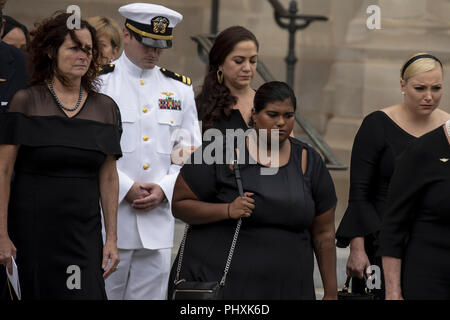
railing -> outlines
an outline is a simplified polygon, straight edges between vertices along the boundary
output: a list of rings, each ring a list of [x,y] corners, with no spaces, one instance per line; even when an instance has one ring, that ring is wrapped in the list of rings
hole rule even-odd
[[[296,113],[295,119],[298,125],[302,128],[309,138],[314,147],[319,150],[319,151],[324,157],[326,165],[329,170],[346,170],[348,167],[343,165],[338,158],[316,130],[311,126],[307,120],[297,114]],[[208,64],[208,55],[216,35],[197,35],[190,38],[197,43],[197,51],[200,59],[206,64]],[[258,58],[257,71],[264,81],[267,82],[276,80],[272,75],[261,59]]]
[[[288,11],[282,6],[278,0],[267,0],[272,6],[274,10],[274,17],[276,22],[282,29],[286,29],[289,33],[289,37],[288,54],[285,60],[287,67],[286,74],[287,78],[286,82],[294,89],[294,83],[295,65],[298,60],[295,54],[295,36],[297,31],[305,29],[314,21],[328,21],[328,17],[317,15],[306,15],[298,14],[297,1],[293,0],[290,3]]]

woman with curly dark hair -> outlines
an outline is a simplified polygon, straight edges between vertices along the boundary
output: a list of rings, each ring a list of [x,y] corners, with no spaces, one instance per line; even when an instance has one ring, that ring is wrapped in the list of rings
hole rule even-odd
[[[98,50],[94,29],[82,19],[79,29],[68,29],[69,14],[58,13],[38,24],[31,34],[30,66],[31,86],[16,93],[9,104],[8,112],[0,114],[0,230],[0,262],[12,273],[13,257],[17,264],[21,286],[22,299],[106,299],[104,281],[115,269],[119,261],[116,231],[118,188],[116,161],[121,155],[120,142],[120,112],[112,99],[95,91],[97,86],[96,77]],[[103,246],[99,201],[102,206],[105,224],[106,241]],[[15,178],[10,186],[13,169]]]
[[[202,122],[202,131],[214,127],[222,130],[228,128],[234,129],[239,128],[246,129],[250,119],[255,91],[251,87],[251,83],[256,71],[258,55],[259,44],[254,34],[245,28],[240,26],[233,26],[224,30],[217,36],[209,54],[209,71],[205,78],[201,92],[197,95],[196,100],[199,118]]]

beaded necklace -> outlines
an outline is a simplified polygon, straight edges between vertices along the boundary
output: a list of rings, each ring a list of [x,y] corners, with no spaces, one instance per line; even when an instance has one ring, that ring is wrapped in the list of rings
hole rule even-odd
[[[53,86],[52,82],[49,82],[48,85],[49,90],[55,100],[56,103],[61,109],[72,112],[78,109],[82,100],[83,95],[82,91],[82,87],[80,83],[80,90],[78,100],[75,106],[72,108],[65,107],[60,101],[55,92],[53,88]]]

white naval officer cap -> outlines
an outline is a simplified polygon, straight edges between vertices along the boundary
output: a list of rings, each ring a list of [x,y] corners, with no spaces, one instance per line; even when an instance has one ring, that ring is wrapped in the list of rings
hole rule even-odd
[[[118,10],[120,14],[126,18],[125,25],[133,34],[138,41],[147,46],[158,48],[168,48],[172,47],[172,42],[173,36],[172,32],[174,27],[181,21],[183,17],[180,13],[160,5],[145,3],[133,3],[120,7]]]

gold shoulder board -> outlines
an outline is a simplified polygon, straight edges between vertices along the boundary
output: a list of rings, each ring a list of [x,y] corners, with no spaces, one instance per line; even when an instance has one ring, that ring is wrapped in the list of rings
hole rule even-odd
[[[190,78],[186,76],[173,72],[164,68],[161,68],[160,70],[164,75],[168,77],[179,81],[189,86],[193,83],[192,82]]]

